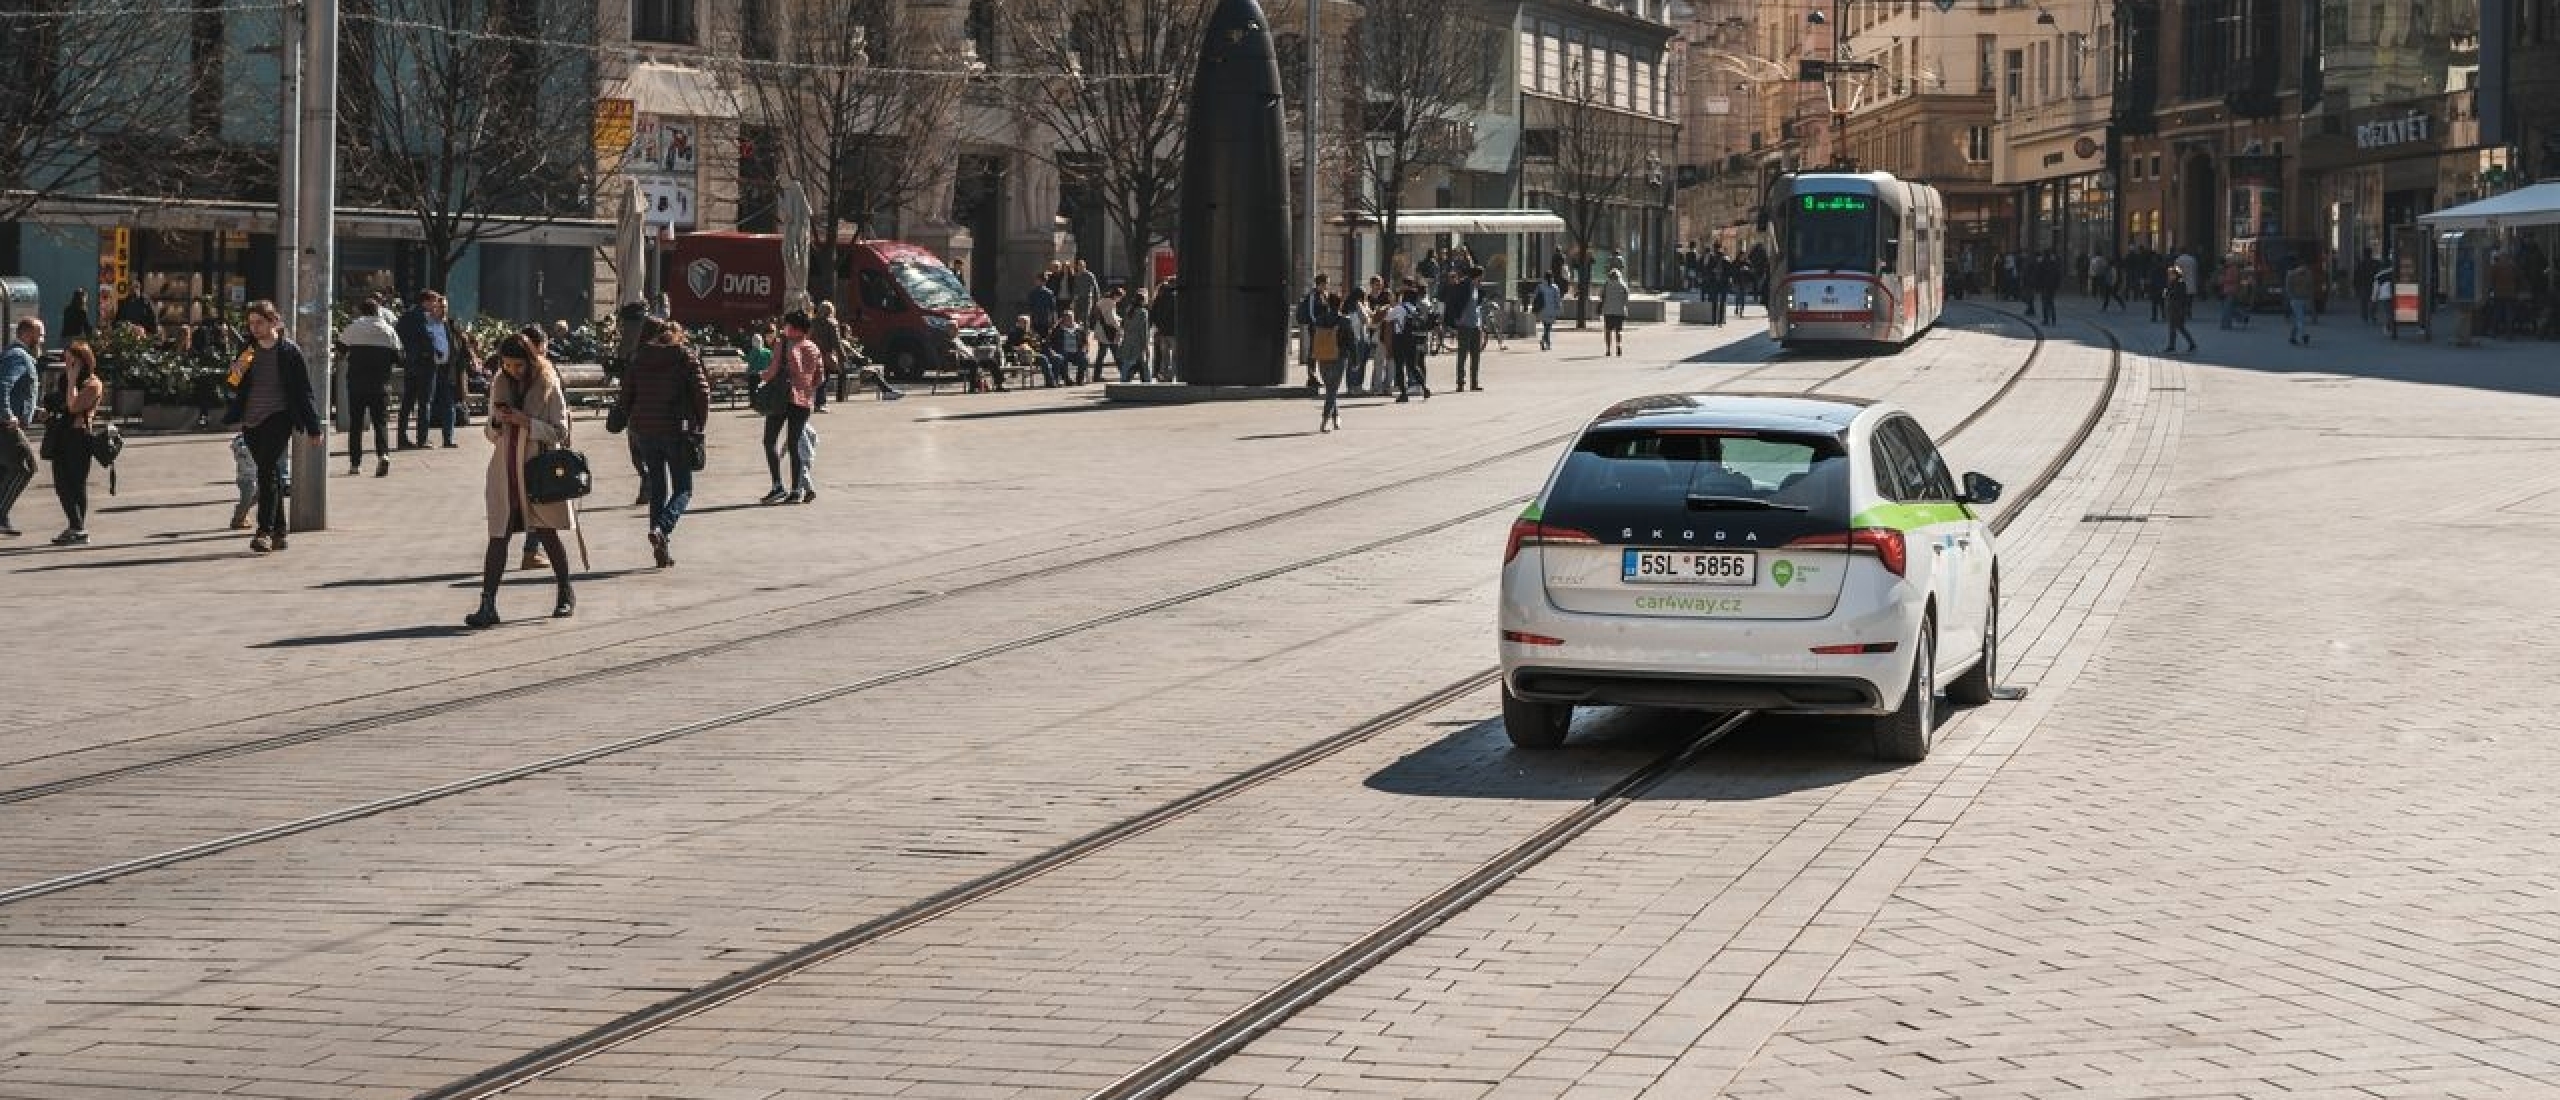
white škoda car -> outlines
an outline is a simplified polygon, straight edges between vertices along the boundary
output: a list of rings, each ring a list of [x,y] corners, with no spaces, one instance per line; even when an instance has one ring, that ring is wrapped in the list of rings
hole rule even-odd
[[[1974,508],[1997,499],[2001,486],[1978,473],[1952,478],[1935,445],[1912,417],[1891,405],[1830,397],[1702,394],[1640,398],[1612,406],[1589,424],[1510,532],[1503,571],[1500,625],[1504,720],[1515,745],[1541,749],[1562,743],[1576,704],[1874,715],[1876,753],[1887,760],[1917,761],[1930,749],[1941,677],[1950,700],[1988,702],[1996,682],[1999,572],[1992,532]]]

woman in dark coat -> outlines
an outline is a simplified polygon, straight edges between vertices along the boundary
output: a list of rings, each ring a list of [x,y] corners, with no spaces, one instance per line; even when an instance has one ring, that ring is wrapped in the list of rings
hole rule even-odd
[[[282,485],[282,468],[285,452],[298,428],[317,448],[326,444],[312,380],[303,351],[283,334],[283,320],[276,305],[260,299],[245,309],[251,340],[236,359],[230,377],[232,392],[223,423],[242,426],[257,470],[257,527],[249,548],[256,554],[286,550],[288,530]]]

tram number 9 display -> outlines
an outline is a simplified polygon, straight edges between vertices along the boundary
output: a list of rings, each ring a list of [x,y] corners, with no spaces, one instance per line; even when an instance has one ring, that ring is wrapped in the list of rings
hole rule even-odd
[[[1800,195],[1800,209],[1805,212],[1867,212],[1870,207],[1870,200],[1867,196],[1842,194]]]

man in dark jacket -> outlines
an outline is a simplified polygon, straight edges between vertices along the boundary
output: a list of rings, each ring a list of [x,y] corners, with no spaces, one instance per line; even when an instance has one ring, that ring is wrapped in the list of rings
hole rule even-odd
[[[370,418],[377,455],[376,477],[388,476],[387,411],[387,389],[392,373],[401,361],[402,343],[392,325],[382,317],[380,303],[369,296],[358,304],[358,314],[339,334],[338,341],[344,349],[347,363],[346,384],[350,474],[360,473],[364,454],[363,432]]]
[[[404,368],[397,434],[399,449],[427,448],[429,424],[441,419],[448,437],[452,431],[450,399],[439,405],[440,382],[448,375],[454,345],[447,327],[446,300],[439,292],[422,291],[412,309],[401,317],[396,330],[401,343]],[[413,408],[415,412],[416,442],[410,440]],[[441,418],[436,413],[441,406],[445,411]]]
[[[664,568],[674,565],[671,542],[675,527],[689,505],[694,467],[691,459],[708,416],[710,381],[701,361],[675,342],[672,330],[654,318],[639,322],[645,341],[621,376],[618,406],[629,411],[632,455],[640,468],[649,515],[648,537],[657,566]]]

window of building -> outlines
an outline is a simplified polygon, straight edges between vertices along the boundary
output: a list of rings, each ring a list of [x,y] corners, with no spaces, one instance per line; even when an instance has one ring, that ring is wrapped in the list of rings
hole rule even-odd
[[[1985,125],[1967,126],[1966,133],[1965,159],[1970,163],[1986,163],[1991,159],[1992,153],[1993,134],[1992,127]]]
[[[2003,94],[2004,102],[2008,110],[2015,111],[2019,106],[2024,94],[2025,51],[2018,49],[2003,50],[2004,77]]]
[[[2054,98],[2053,91],[2051,55],[2051,43],[2044,41],[2038,41],[2034,48],[2036,79],[2036,102],[2041,103],[2049,102]]]
[[[1977,69],[1976,93],[1986,95],[1996,91],[1996,74],[1998,50],[1998,36],[1994,34],[1978,34],[1976,51]]]
[[[2065,36],[2063,45],[2067,76],[2066,84],[2068,93],[2077,97],[2085,92],[2084,60],[2088,49],[2088,39],[2084,33],[2073,32]]]
[[[745,57],[756,60],[774,60],[777,56],[777,44],[770,0],[741,0],[740,19],[740,50]]]
[[[696,42],[696,25],[693,0],[633,0],[632,39],[638,41],[690,44]]]

